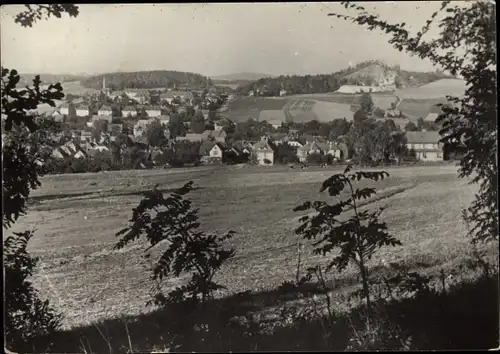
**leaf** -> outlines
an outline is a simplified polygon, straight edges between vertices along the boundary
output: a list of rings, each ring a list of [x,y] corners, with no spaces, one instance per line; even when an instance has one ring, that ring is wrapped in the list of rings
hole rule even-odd
[[[308,201],[302,204],[303,205],[298,206],[293,209],[294,212],[300,211],[304,211],[310,209],[312,205],[310,201]]]

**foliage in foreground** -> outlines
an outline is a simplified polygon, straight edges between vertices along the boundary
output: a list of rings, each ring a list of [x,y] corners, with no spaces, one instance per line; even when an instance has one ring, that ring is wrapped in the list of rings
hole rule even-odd
[[[340,272],[346,269],[350,261],[355,264],[361,276],[363,288],[363,294],[368,306],[370,306],[370,294],[369,277],[367,262],[380,247],[401,245],[400,241],[388,234],[386,224],[378,219],[384,208],[371,212],[365,210],[361,210],[358,204],[360,200],[372,197],[377,192],[372,188],[354,189],[353,182],[363,179],[368,179],[376,181],[381,180],[389,174],[385,171],[377,172],[350,172],[352,166],[348,165],[343,173],[333,175],[323,182],[320,192],[327,190],[331,197],[338,197],[346,188],[350,196],[333,204],[329,204],[323,201],[307,202],[295,208],[294,211],[303,211],[314,209],[316,213],[312,216],[306,215],[299,219],[302,224],[296,229],[296,233],[308,240],[315,239],[313,246],[315,246],[314,253],[324,255],[336,252],[337,254],[328,265],[326,269],[328,271],[335,267]],[[349,210],[352,214],[347,220],[342,220]]]
[[[496,52],[496,2],[483,0],[471,2],[466,7],[451,1],[443,1],[439,10],[434,13],[424,26],[415,36],[411,35],[405,23],[391,24],[376,15],[370,14],[363,6],[347,1],[342,2],[346,9],[356,10],[358,14],[354,17],[333,13],[328,15],[354,22],[371,30],[380,30],[392,36],[389,43],[399,50],[428,59],[434,64],[454,76],[460,75],[468,84],[463,98],[447,96],[450,105],[441,105],[442,111],[436,122],[443,125],[441,142],[448,145],[452,152],[466,152],[460,162],[459,177],[473,177],[471,184],[479,184],[479,192],[472,204],[463,214],[472,225],[472,242],[497,239],[499,233],[498,222],[498,211],[497,182],[498,178],[497,155]],[[422,39],[440,12],[446,9],[446,16],[439,22],[440,34],[439,38],[429,41]]]
[[[182,302],[189,299],[195,304],[202,303],[213,296],[213,291],[223,287],[213,281],[215,275],[224,262],[233,257],[235,253],[233,249],[224,249],[222,243],[232,237],[234,232],[230,231],[224,236],[209,234],[199,230],[198,209],[193,209],[191,201],[182,197],[193,189],[193,182],[191,181],[165,198],[161,192],[156,189],[146,193],[144,198],[133,211],[133,215],[130,221],[131,225],[118,232],[116,236],[121,237],[114,249],[120,249],[143,235],[150,244],[146,251],[146,258],[150,257],[149,251],[156,246],[165,244],[166,248],[154,266],[152,277],[156,284],[152,291],[155,293],[153,302],[157,305],[165,305],[172,302]],[[193,272],[188,284],[176,288],[165,297],[159,284],[165,277],[172,276],[178,277],[183,273],[189,273]]]
[[[36,117],[30,113],[43,103],[55,106],[54,100],[64,98],[60,84],[50,85],[42,91],[40,75],[34,77],[33,86],[18,90],[20,78],[17,71],[1,67],[1,94],[2,135],[6,134],[6,141],[2,147],[2,222],[5,232],[26,212],[28,198],[31,190],[41,185],[38,179],[41,170],[38,163],[40,157],[38,148],[41,143],[46,141],[43,133],[36,134],[38,127]],[[28,278],[32,275],[38,260],[30,256],[27,250],[27,245],[33,234],[30,230],[22,233],[14,233],[3,239],[4,283],[6,348],[25,352],[37,338],[52,334],[60,326],[60,316],[50,308],[48,301],[42,301]],[[25,27],[31,27],[36,21],[53,16],[60,18],[65,12],[74,17],[78,16],[78,6],[71,4],[49,4],[47,5],[25,5],[27,9],[17,14],[14,21]]]
[[[31,342],[41,337],[49,335],[59,328],[61,324],[61,316],[54,311],[49,304],[48,299],[44,301],[40,300],[38,292],[27,279],[32,276],[37,264],[38,259],[29,255],[26,249],[29,241],[34,234],[30,230],[22,233],[16,233],[5,238],[4,243],[4,259],[6,293],[5,300],[5,331],[7,348],[21,348]]]

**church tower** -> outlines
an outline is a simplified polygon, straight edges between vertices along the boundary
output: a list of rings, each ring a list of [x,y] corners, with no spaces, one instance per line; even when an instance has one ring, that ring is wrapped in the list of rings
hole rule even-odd
[[[105,90],[106,88],[105,76],[103,76],[102,89]]]

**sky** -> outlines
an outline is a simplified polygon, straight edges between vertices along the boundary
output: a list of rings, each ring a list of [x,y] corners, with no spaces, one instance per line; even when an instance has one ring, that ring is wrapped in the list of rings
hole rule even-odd
[[[58,74],[92,74],[121,71],[170,70],[194,72],[209,76],[213,76],[244,72],[264,73],[270,75],[331,73],[365,60],[383,60],[390,64],[398,64],[404,69],[415,71],[430,71],[435,69],[430,62],[397,51],[388,44],[389,37],[381,32],[372,32],[346,21],[326,16],[331,12],[349,14],[339,3],[264,3],[152,4],[79,4],[80,15],[76,18],[65,15],[60,19],[54,17],[39,22],[29,29],[14,23],[13,16],[24,9],[19,5],[7,5],[0,8],[1,61],[3,66],[23,73]],[[415,34],[441,3],[437,1],[393,2],[359,3],[388,20],[407,23]]]

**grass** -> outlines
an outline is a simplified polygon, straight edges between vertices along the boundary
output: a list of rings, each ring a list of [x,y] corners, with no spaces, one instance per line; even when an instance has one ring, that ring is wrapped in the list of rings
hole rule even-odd
[[[419,87],[412,87],[401,89],[396,91],[396,95],[403,99],[435,99],[444,98],[448,95],[460,97],[464,95],[466,88],[466,84],[464,80],[452,79],[441,79]]]
[[[327,198],[317,192],[322,181],[334,171],[322,170],[303,172],[277,168],[272,171],[256,168],[242,169],[179,171],[122,171],[107,174],[51,176],[42,179],[43,186],[38,192],[40,197],[53,193],[52,186],[57,185],[59,192],[86,189],[89,183],[97,183],[96,188],[106,189],[128,179],[132,181],[129,191],[137,194],[157,183],[164,189],[180,186],[192,178],[201,188],[192,192],[191,198],[200,209],[200,218],[204,229],[214,231],[232,229],[238,233],[231,242],[237,248],[237,256],[222,271],[218,280],[228,288],[226,295],[246,290],[258,291],[272,289],[285,280],[293,280],[296,262],[294,229],[298,215],[291,209],[306,200]],[[108,191],[100,196],[51,199],[40,199],[12,231],[37,227],[36,237],[30,243],[30,251],[40,258],[40,270],[34,282],[65,314],[68,328],[115,316],[120,313],[135,315],[149,311],[144,307],[150,285],[148,278],[149,271],[140,256],[143,245],[139,242],[119,252],[112,251],[116,240],[114,233],[126,226],[132,210],[141,198],[137,195],[124,195]],[[372,262],[375,266],[382,260],[400,262],[424,268],[450,264],[468,247],[465,228],[459,217],[461,208],[469,204],[474,192],[464,181],[457,180],[454,166],[445,165],[389,169],[391,177],[375,185],[381,196],[390,195],[385,199],[375,203],[388,203],[390,207],[383,216],[389,227],[403,242],[401,249],[384,251]],[[303,258],[304,266],[327,260],[309,254],[310,247]],[[353,276],[353,270],[349,270],[345,276]],[[170,286],[176,285],[177,281],[171,281]]]
[[[226,114],[232,121],[237,122],[242,122],[246,121],[249,117],[253,117],[254,119],[258,119],[261,111],[264,110],[282,110],[287,102],[287,99],[275,98],[253,97],[239,97],[231,102],[229,104],[228,110]]]
[[[439,103],[447,103],[447,100],[445,98],[427,99],[403,99],[399,107],[399,108],[404,115],[410,118],[415,121],[420,117],[424,118],[431,112],[437,112],[435,105]]]

